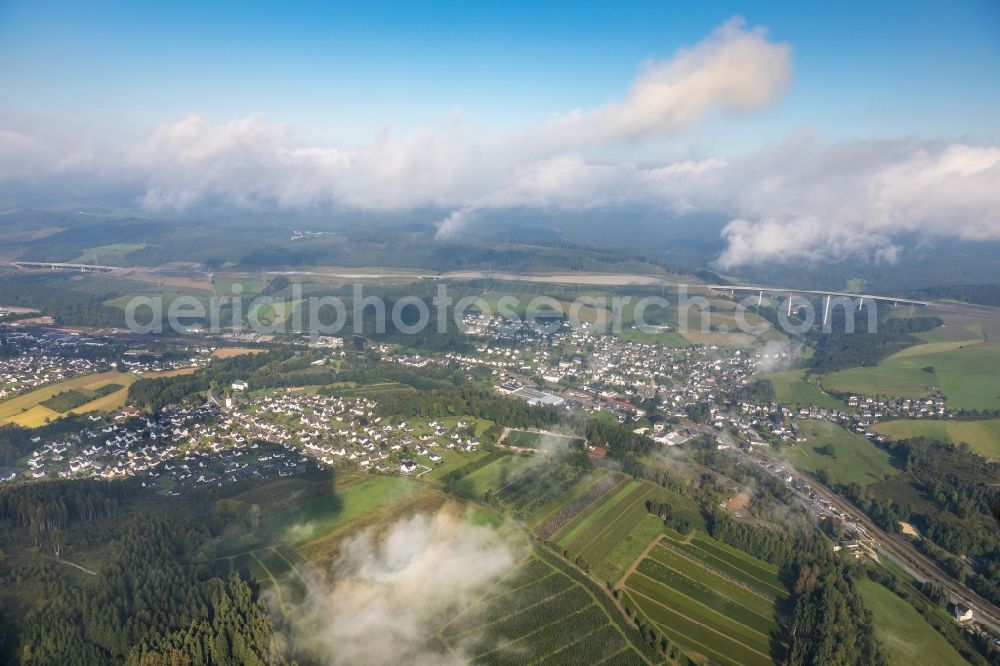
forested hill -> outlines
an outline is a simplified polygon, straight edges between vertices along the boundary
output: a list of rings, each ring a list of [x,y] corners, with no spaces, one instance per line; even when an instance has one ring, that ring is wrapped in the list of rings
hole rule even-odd
[[[977,285],[968,285],[927,287],[909,293],[913,298],[928,299],[950,299],[973,304],[1000,307],[1000,284],[981,284]]]
[[[881,319],[878,323],[878,331],[868,332],[865,318],[856,318],[858,333],[845,333],[842,322],[834,321],[831,333],[818,333],[812,341],[816,353],[809,362],[810,369],[815,372],[832,372],[851,367],[876,365],[879,361],[903,349],[921,341],[912,334],[932,330],[943,323],[939,317],[921,316],[906,319],[892,318]]]
[[[9,555],[0,558],[0,663],[79,665],[126,664],[153,666],[179,664],[289,664],[263,602],[248,572],[217,576],[213,570],[215,536],[220,535],[226,523],[211,510],[211,505],[178,498],[150,501],[149,492],[132,483],[62,481],[43,484],[22,484],[6,487],[0,499],[0,544]],[[82,567],[83,575],[52,559],[53,554],[70,562],[89,554],[89,560],[103,562],[94,572]]]

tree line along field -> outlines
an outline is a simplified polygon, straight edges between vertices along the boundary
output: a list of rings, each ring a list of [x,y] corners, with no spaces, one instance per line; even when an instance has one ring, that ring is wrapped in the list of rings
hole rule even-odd
[[[1000,419],[968,420],[920,419],[899,419],[879,423],[873,426],[873,430],[895,440],[910,439],[916,437],[927,437],[957,445],[964,442],[969,445],[971,450],[987,458],[1000,458]]]
[[[456,613],[437,631],[436,638],[444,648],[463,646],[476,664],[600,664],[606,666],[658,663],[662,659],[634,640],[638,633],[627,625],[606,594],[549,553],[537,549],[496,590]]]
[[[97,399],[114,393],[126,387],[116,383],[109,383],[93,389],[81,388],[61,392],[48,399],[41,402],[42,406],[57,412],[64,413]]]
[[[803,420],[798,421],[800,432],[807,440],[781,449],[781,455],[789,460],[796,468],[813,473],[824,469],[832,482],[846,484],[855,483],[867,485],[881,481],[887,476],[892,476],[899,471],[893,464],[889,453],[877,447],[864,437],[848,431],[836,424],[825,420]]]
[[[784,650],[782,629],[777,619],[777,605],[788,598],[788,590],[779,578],[777,568],[696,531],[686,537],[664,536],[637,565],[621,586],[623,599],[627,605],[639,612],[664,635],[691,653],[697,653],[714,662],[725,665],[763,665],[778,662]]]
[[[112,371],[97,374],[76,376],[17,396],[0,403],[0,424],[13,423],[26,427],[36,427],[44,424],[46,419],[54,420],[71,411],[81,413],[92,411],[109,411],[123,407],[127,394],[127,388],[137,379],[129,374]],[[109,386],[118,386],[114,391],[104,390]],[[80,402],[86,396],[92,399]]]
[[[264,547],[236,555],[217,558],[216,567],[222,576],[234,572],[247,572],[265,588],[272,593],[282,615],[286,618],[292,617],[307,599],[311,576],[308,566],[289,544],[280,543],[273,546]]]

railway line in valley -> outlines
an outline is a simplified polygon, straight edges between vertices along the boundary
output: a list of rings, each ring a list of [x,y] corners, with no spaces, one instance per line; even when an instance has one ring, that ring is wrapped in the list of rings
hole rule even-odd
[[[942,571],[935,562],[921,552],[905,537],[887,532],[874,523],[863,511],[809,474],[799,471],[785,460],[762,454],[767,461],[779,463],[793,476],[809,484],[811,488],[828,500],[831,505],[845,514],[854,522],[863,528],[873,543],[874,548],[920,582],[930,581],[938,585],[947,592],[951,601],[959,603],[973,610],[974,616],[972,620],[1000,633],[1000,608],[988,601],[966,586]],[[800,497],[808,502],[808,497],[799,492]]]

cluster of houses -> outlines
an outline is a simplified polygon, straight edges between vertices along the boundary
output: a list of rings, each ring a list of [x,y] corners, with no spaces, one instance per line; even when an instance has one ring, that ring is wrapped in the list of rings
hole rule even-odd
[[[96,415],[88,416],[92,425],[51,441],[43,442],[38,438],[39,446],[29,458],[27,474],[34,478],[67,478],[77,476],[89,476],[113,478],[139,475],[179,455],[185,446],[195,441],[198,435],[206,429],[215,412],[210,405],[197,407],[185,407],[166,410],[147,418],[140,417],[112,420]]]
[[[496,387],[498,392],[521,398],[533,404],[560,405],[594,411],[618,412],[620,421],[645,416],[645,412],[634,403],[655,399],[665,415],[684,417],[686,405],[716,402],[727,389],[744,384],[755,370],[754,360],[745,352],[695,344],[680,349],[633,341],[606,334],[584,323],[578,326],[563,324],[553,331],[540,332],[527,325],[512,326],[503,318],[466,315],[466,331],[477,336],[473,352],[448,352],[436,360],[442,363],[454,363],[463,368],[488,367],[497,376]],[[408,356],[400,362],[411,364]]]
[[[477,451],[480,443],[467,423],[459,420],[452,428],[433,420],[419,429],[407,423],[389,423],[376,413],[377,401],[371,398],[345,398],[291,391],[270,393],[236,404],[235,408],[223,414],[218,423],[219,432],[212,437],[217,440],[264,440],[300,452],[321,467],[333,466],[346,461],[364,469],[386,473],[397,471],[411,473],[417,460],[428,470],[443,461],[443,456],[433,449],[446,449],[471,453]]]
[[[174,486],[216,484],[248,477],[267,478],[270,473],[285,477],[307,465],[322,468],[344,463],[383,473],[411,473],[443,463],[445,450],[474,454],[480,446],[472,425],[461,420],[449,425],[436,421],[414,426],[405,422],[389,424],[376,414],[377,401],[369,398],[343,398],[285,391],[189,407],[170,408],[150,416],[88,417],[93,425],[52,441],[41,442],[28,459],[28,467],[19,476],[35,478],[104,477],[142,476],[146,485],[156,485],[165,475],[173,478]],[[18,472],[5,472],[5,481],[17,477]]]
[[[38,332],[30,330],[12,330],[5,332],[6,344],[13,352],[0,357],[0,400],[76,376],[101,372],[116,368],[135,374],[140,374],[208,364],[210,360],[207,349],[205,354],[189,356],[166,355],[135,349],[123,352],[110,338],[61,332]]]
[[[875,398],[864,396],[849,396],[846,409],[834,409],[812,405],[791,405],[774,402],[767,403],[739,402],[737,408],[740,417],[733,424],[750,444],[764,443],[768,439],[777,441],[783,444],[793,444],[807,441],[801,435],[796,419],[828,420],[873,441],[884,442],[887,438],[873,430],[872,426],[881,421],[900,418],[949,418],[955,415],[946,409],[944,400],[940,398],[914,399],[904,398],[895,399]]]

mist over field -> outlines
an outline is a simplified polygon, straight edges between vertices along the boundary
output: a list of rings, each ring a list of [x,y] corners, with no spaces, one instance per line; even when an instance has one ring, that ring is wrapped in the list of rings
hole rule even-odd
[[[378,531],[368,530],[351,537],[342,545],[329,585],[317,582],[310,588],[305,610],[295,623],[302,641],[328,656],[330,665],[407,663],[422,666],[469,663],[470,654],[433,647],[433,635],[451,612],[464,609],[493,588],[525,554],[493,527],[473,525],[468,516],[453,508],[432,514],[422,513],[395,522]]]

